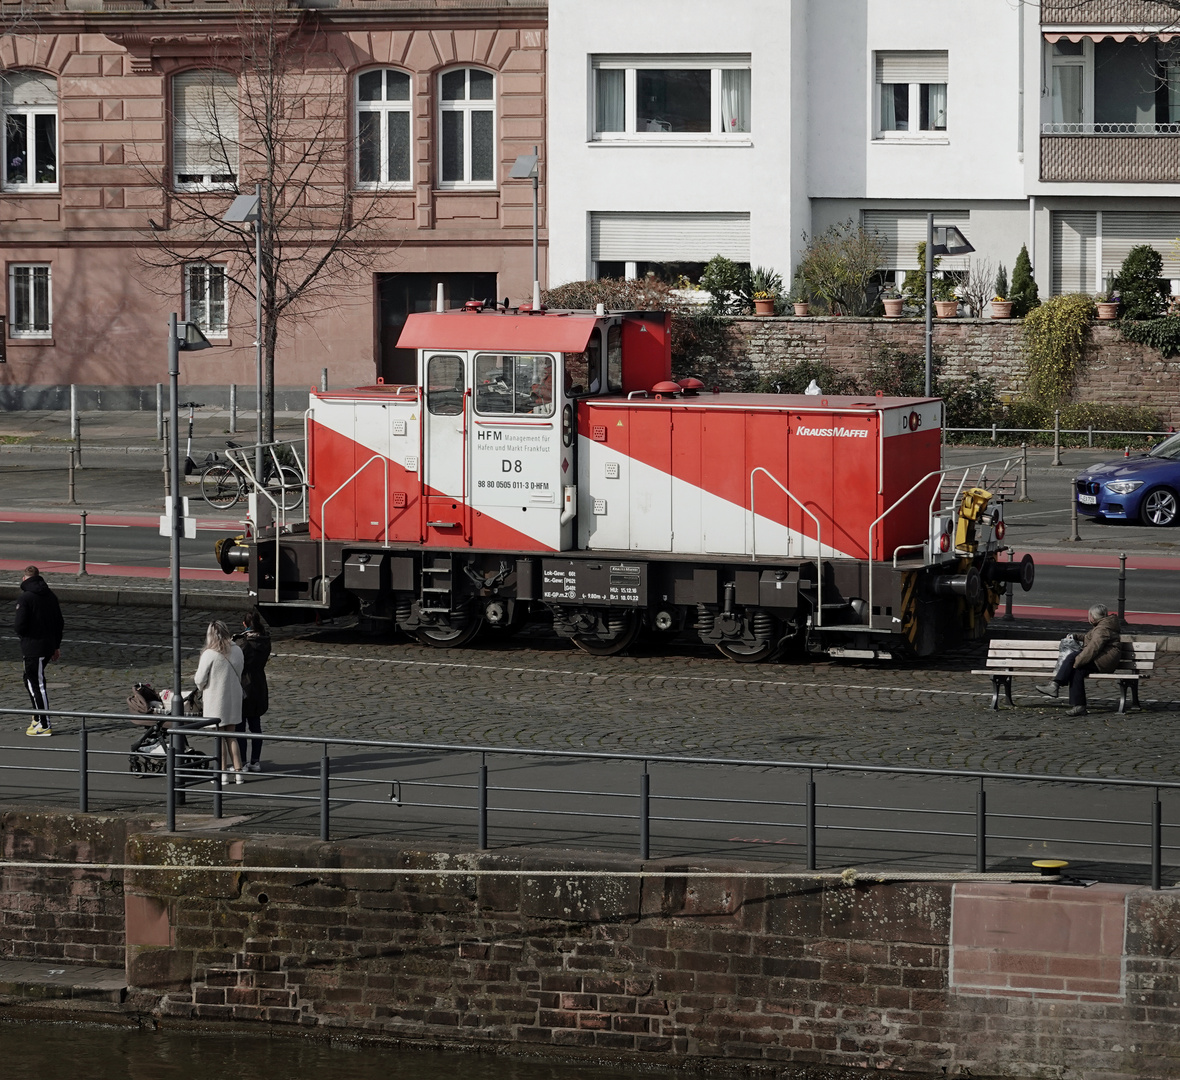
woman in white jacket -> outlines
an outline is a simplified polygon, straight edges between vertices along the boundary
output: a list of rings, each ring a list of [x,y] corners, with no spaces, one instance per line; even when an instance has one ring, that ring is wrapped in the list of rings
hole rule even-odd
[[[236,731],[240,729],[242,721],[242,695],[241,676],[244,664],[244,656],[240,647],[234,643],[225,622],[219,620],[209,623],[205,643],[194,680],[202,692],[203,716],[217,720],[218,729]],[[232,760],[236,783],[242,784],[242,763],[237,741],[233,738],[222,738],[220,751],[222,770],[227,768],[227,754]]]

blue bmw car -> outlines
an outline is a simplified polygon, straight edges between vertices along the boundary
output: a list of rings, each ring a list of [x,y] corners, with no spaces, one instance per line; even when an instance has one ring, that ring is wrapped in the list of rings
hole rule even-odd
[[[1180,516],[1180,433],[1168,438],[1149,452],[1088,467],[1076,477],[1075,486],[1079,513],[1092,517],[1113,520],[1139,521],[1146,525],[1169,526],[1175,524]]]

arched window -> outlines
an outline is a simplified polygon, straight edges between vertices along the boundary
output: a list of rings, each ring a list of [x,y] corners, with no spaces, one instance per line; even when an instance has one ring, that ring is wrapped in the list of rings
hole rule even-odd
[[[442,73],[439,86],[440,122],[440,182],[443,187],[493,187],[496,181],[495,164],[495,79],[492,73],[474,68],[462,68]]]
[[[3,187],[7,190],[58,189],[57,155],[57,81],[50,75],[33,71],[11,71],[0,75],[0,96],[4,110],[5,142],[3,161]]]
[[[238,164],[238,104],[237,81],[233,75],[215,70],[197,70],[176,75],[172,80],[173,166],[174,183],[177,190],[211,190],[232,188],[237,184]]]
[[[357,75],[356,87],[357,185],[378,188],[409,188],[411,184],[411,82],[409,74],[391,69],[376,69]]]

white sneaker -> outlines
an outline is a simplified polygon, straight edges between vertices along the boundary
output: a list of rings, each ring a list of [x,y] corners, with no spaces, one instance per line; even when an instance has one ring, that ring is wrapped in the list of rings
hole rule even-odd
[[[246,767],[247,771],[257,773],[261,772],[261,766],[259,762],[250,762]]]
[[[236,784],[240,785],[244,782],[242,772],[238,770],[234,770],[235,780]]]

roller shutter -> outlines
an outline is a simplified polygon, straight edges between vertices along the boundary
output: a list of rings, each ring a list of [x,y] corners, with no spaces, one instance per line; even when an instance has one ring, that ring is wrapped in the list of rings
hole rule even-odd
[[[919,266],[917,258],[917,244],[925,242],[927,235],[927,211],[863,210],[862,224],[866,231],[878,234],[884,242],[887,254],[881,269],[904,270],[925,269]],[[945,210],[935,212],[935,225],[940,226],[956,226],[970,242],[970,214],[964,210]],[[968,256],[942,257],[938,269],[954,270],[965,269],[968,265]]]
[[[1052,212],[1051,217],[1051,292],[1055,295],[1080,292],[1091,293],[1095,292],[1097,245],[1097,221],[1095,212],[1076,212],[1070,213]]]
[[[876,57],[876,82],[881,83],[913,83],[944,84],[948,83],[948,54],[944,51],[899,51],[895,52],[877,52]]]
[[[183,73],[173,78],[173,166],[175,175],[204,177],[232,175],[236,178],[238,163],[238,129],[237,82],[234,76],[223,72],[204,70]]]
[[[1102,262],[1103,276],[1118,272],[1131,247],[1147,244],[1157,250],[1163,258],[1163,278],[1180,278],[1180,212],[1104,211],[1102,217]]]
[[[750,262],[750,218],[749,213],[591,212],[591,258],[595,261],[706,261],[719,254],[737,262]]]

